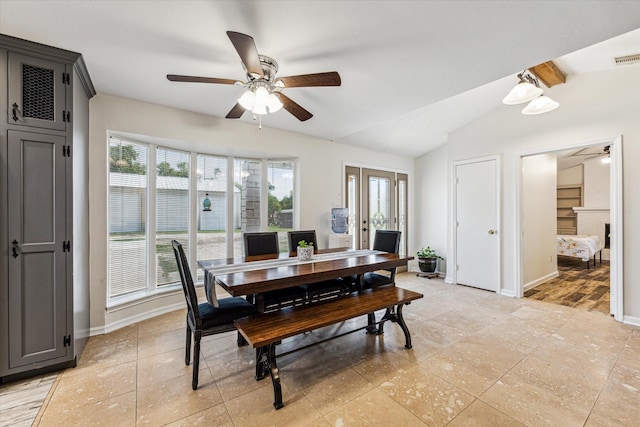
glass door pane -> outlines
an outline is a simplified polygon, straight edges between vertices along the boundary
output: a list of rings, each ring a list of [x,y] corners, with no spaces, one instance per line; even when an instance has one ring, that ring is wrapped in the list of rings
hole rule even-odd
[[[365,209],[362,222],[362,229],[368,231],[363,236],[362,248],[371,248],[373,243],[376,230],[392,230],[396,229],[395,205],[395,174],[391,172],[363,169],[363,178],[366,189],[362,192],[365,198],[363,205]]]
[[[234,207],[234,246],[233,244],[234,252],[233,256],[244,256],[242,238],[244,232],[257,232],[261,231],[261,189],[262,162],[259,160],[250,160],[236,159],[234,162],[234,195],[233,199]]]
[[[361,249],[360,240],[360,168],[352,167],[346,167],[346,206],[348,209],[348,234],[354,236],[352,241],[355,249]]]

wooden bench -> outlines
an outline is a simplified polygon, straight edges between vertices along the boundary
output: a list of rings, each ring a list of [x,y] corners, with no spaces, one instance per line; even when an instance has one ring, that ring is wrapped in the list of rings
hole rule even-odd
[[[387,309],[379,322],[369,322],[367,326],[335,336],[330,339],[367,328],[370,333],[382,334],[384,322],[391,321],[398,324],[405,334],[405,346],[408,350],[412,347],[410,334],[402,314],[403,307],[412,301],[423,297],[422,294],[393,286],[353,294],[340,298],[297,307],[291,307],[278,311],[239,319],[234,322],[237,329],[256,350],[256,379],[259,380],[270,374],[274,390],[274,407],[279,410],[283,405],[279,373],[276,361],[275,346],[284,339],[360,316],[369,315],[378,310]],[[312,345],[326,341],[322,340]]]

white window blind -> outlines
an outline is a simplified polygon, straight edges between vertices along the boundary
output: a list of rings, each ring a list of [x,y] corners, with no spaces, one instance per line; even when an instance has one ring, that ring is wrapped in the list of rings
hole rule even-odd
[[[145,289],[147,281],[147,254],[148,242],[146,229],[147,219],[147,146],[109,137],[109,248],[108,255],[109,259],[108,294],[110,298],[119,296]]]
[[[156,248],[156,285],[160,286],[178,283],[180,279],[174,254],[172,248],[171,241],[175,239],[181,243],[188,258],[189,226],[189,153],[171,150],[157,147],[156,162],[156,230],[155,242]]]

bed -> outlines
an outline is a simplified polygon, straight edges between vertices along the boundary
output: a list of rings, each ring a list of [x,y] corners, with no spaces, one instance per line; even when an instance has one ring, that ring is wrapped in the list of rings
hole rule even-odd
[[[593,258],[594,267],[596,262],[596,254],[600,253],[600,263],[602,260],[602,253],[603,245],[601,239],[595,235],[557,235],[556,241],[557,243],[557,254],[559,255],[579,258],[587,263],[587,268],[589,268],[589,262],[592,256]]]

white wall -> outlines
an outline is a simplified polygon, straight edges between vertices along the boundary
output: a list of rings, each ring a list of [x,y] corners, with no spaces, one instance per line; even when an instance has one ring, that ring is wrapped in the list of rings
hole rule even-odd
[[[640,223],[633,219],[640,217],[640,169],[636,164],[640,154],[640,71],[638,66],[625,66],[609,72],[601,72],[575,76],[569,75],[566,84],[548,89],[544,92],[562,104],[556,111],[537,116],[525,116],[520,114],[521,106],[501,106],[486,116],[450,134],[446,160],[450,166],[453,161],[498,154],[502,156],[503,173],[502,188],[502,288],[507,293],[516,291],[521,285],[516,256],[519,237],[515,235],[518,208],[517,189],[520,182],[520,158],[524,155],[566,148],[623,135],[624,260],[624,314],[627,321],[640,323],[640,264],[636,260],[640,243]],[[418,190],[416,194],[416,206],[427,205],[438,202],[427,193]],[[429,153],[417,160],[415,164],[427,164],[432,156],[443,158],[439,150],[434,154]],[[416,167],[415,182],[421,182],[425,174],[432,173]],[[449,180],[447,172],[441,172],[438,181]],[[440,226],[450,228],[452,224],[444,222]],[[439,246],[444,245],[446,241],[433,242]],[[427,236],[417,236],[419,241]],[[452,246],[447,240],[448,251]]]
[[[601,162],[602,158],[594,158],[584,162],[584,189],[583,206],[589,208],[595,208],[610,209],[610,164]]]
[[[583,185],[583,165],[582,164],[566,169],[557,172],[557,186],[572,185]]]
[[[521,217],[522,245],[522,256],[525,261],[522,266],[522,275],[525,290],[535,286],[552,277],[557,276],[556,235],[557,214],[556,207],[556,158],[554,154],[533,155],[522,158],[522,212]]]
[[[442,225],[447,223],[448,216],[447,209],[447,181],[446,177],[447,171],[447,148],[443,146],[431,152],[429,156],[424,156],[416,160],[415,170],[420,172],[414,182],[416,198],[414,218],[414,235],[418,236],[409,248],[409,254],[414,254],[417,249],[428,246],[436,250],[439,255],[446,257],[447,248],[446,244],[447,228]],[[446,260],[439,260],[438,272],[446,273]],[[417,268],[417,261],[412,261],[411,266]]]
[[[300,204],[300,229],[317,229],[321,247],[327,247],[331,208],[343,205],[343,162],[351,162],[375,168],[391,169],[413,174],[413,159],[336,144],[330,141],[294,133],[274,130],[265,126],[260,130],[254,125],[105,95],[96,95],[90,102],[90,166],[91,300],[91,321],[92,333],[100,333],[161,312],[168,308],[185,306],[181,292],[158,296],[141,304],[134,304],[106,311],[107,261],[107,132],[112,131],[161,138],[166,146],[214,154],[259,157],[293,157],[298,159],[299,186],[296,195]]]

